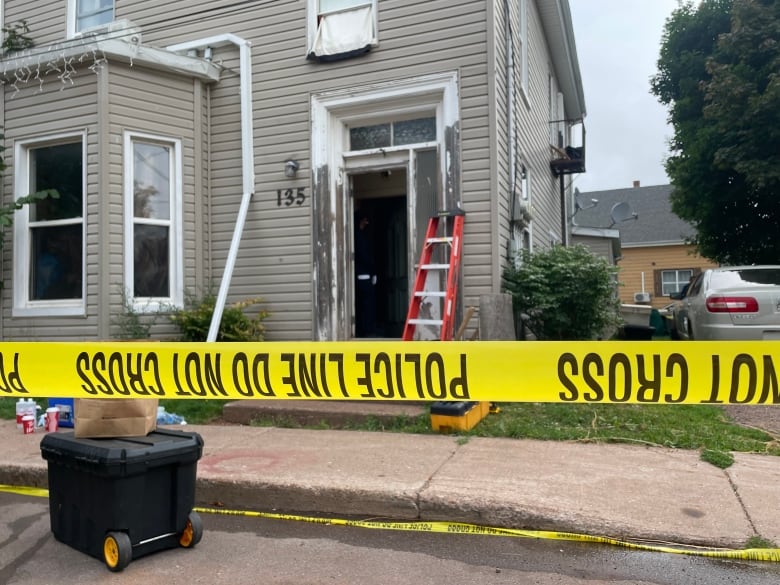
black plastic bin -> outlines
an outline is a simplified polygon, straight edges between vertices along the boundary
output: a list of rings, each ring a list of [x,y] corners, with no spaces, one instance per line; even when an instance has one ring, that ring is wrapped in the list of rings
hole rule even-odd
[[[51,529],[56,539],[78,550],[103,560],[111,571],[120,571],[134,558],[171,547],[192,547],[201,539],[203,528],[199,516],[193,511],[197,462],[202,455],[203,441],[200,434],[159,429],[145,436],[125,438],[97,439],[75,438],[72,432],[48,433],[40,443],[42,456],[48,463],[48,480]]]

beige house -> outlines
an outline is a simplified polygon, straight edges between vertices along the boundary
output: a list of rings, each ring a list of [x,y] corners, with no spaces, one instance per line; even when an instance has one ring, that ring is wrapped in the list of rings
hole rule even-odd
[[[650,304],[656,308],[661,308],[670,303],[669,294],[679,291],[696,273],[716,265],[694,253],[693,247],[686,243],[686,239],[694,235],[694,228],[672,212],[670,203],[671,185],[663,185],[643,187],[637,185],[632,188],[590,192],[579,194],[578,198],[593,206],[580,210],[575,216],[576,225],[585,230],[608,230],[612,239],[603,240],[614,242],[614,236],[619,237],[619,251],[614,259],[620,269],[619,278],[622,285],[619,290],[621,302],[627,304]],[[614,218],[611,211],[619,205],[625,214]]]
[[[466,212],[460,304],[476,306],[481,295],[500,292],[501,271],[516,249],[540,249],[569,240],[568,175],[584,171],[584,99],[567,0],[306,0],[273,2],[109,0],[5,0],[2,8],[6,28],[26,20],[32,45],[3,54],[0,119],[5,135],[4,203],[41,188],[56,188],[62,196],[18,211],[3,248],[0,338],[20,340],[108,339],[118,334],[112,318],[123,311],[123,293],[136,311],[152,313],[182,304],[186,294],[214,286],[220,304],[258,295],[264,299],[268,340],[342,340],[353,338],[356,295],[353,262],[353,219],[356,209],[371,214],[377,275],[377,316],[383,338],[400,337],[423,232],[431,213],[456,207]],[[154,325],[154,336],[169,337],[172,328],[163,320]]]

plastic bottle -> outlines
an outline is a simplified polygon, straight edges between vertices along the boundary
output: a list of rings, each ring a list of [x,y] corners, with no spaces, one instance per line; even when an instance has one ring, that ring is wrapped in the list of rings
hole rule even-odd
[[[18,429],[21,430],[23,425],[22,424],[22,417],[27,413],[26,408],[26,401],[24,398],[20,398],[16,404],[16,424]]]

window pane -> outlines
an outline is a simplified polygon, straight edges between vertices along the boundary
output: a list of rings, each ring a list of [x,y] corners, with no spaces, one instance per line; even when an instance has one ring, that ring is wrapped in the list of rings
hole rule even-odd
[[[667,270],[662,272],[662,294],[665,295],[681,291],[683,287],[687,284],[692,276],[693,271],[689,269],[683,270]]]
[[[320,14],[349,8],[371,4],[371,0],[320,0],[320,8],[319,12]]]
[[[76,20],[77,20],[77,30],[88,28],[111,22],[113,19],[113,10],[114,0],[78,0]]]
[[[170,297],[169,276],[169,230],[167,226],[158,226],[139,224],[134,224],[134,297]]]
[[[390,124],[378,124],[378,125],[359,127],[350,129],[350,150],[361,150],[375,148],[387,147],[391,146],[391,128]]]
[[[435,117],[412,120],[406,120],[393,123],[393,145],[403,145],[434,141],[436,140],[436,121]]]
[[[170,149],[165,146],[142,143],[134,143],[134,217],[161,219],[170,219]]]
[[[78,299],[82,297],[82,228],[80,224],[52,227],[35,227],[31,229],[31,235],[30,300],[69,299]]]
[[[82,145],[80,141],[75,143],[63,144],[30,149],[29,153],[30,175],[30,188],[32,192],[55,188],[59,193],[59,199],[50,198],[29,206],[29,210],[31,222],[74,218],[82,216],[83,198]]]

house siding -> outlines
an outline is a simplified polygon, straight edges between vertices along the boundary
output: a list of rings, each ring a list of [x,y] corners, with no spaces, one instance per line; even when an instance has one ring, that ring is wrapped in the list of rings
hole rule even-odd
[[[448,0],[399,0],[378,2],[379,46],[362,57],[331,63],[306,62],[308,1],[251,4],[242,9],[229,0],[211,2],[194,12],[191,1],[128,0],[117,4],[116,18],[127,18],[140,28],[143,46],[163,47],[230,32],[251,42],[255,188],[229,289],[228,301],[261,296],[267,313],[267,340],[293,340],[317,338],[316,288],[329,285],[314,282],[313,268],[319,256],[314,207],[321,178],[311,168],[312,137],[311,97],[331,91],[452,72],[457,74],[459,120],[454,132],[458,149],[454,168],[457,197],[467,213],[462,272],[463,305],[478,306],[480,295],[498,292],[510,234],[509,133],[504,127],[507,100],[504,1]],[[243,194],[242,187],[239,52],[233,45],[213,46],[213,59],[223,66],[220,82],[209,85],[136,67],[110,68],[112,77],[108,80],[111,128],[103,135],[110,148],[102,157],[110,169],[109,186],[121,185],[121,142],[115,142],[122,128],[183,137],[185,177],[185,287],[216,289],[222,279]],[[535,247],[547,247],[550,232],[560,232],[558,181],[550,172],[548,86],[551,56],[535,0],[528,0],[529,92],[521,97],[517,69],[515,122],[519,145],[515,154],[530,170],[532,199],[538,212],[532,230]],[[6,1],[6,22],[26,18],[38,46],[60,42],[65,38],[65,2],[44,1],[31,8],[22,0]],[[112,223],[106,234],[111,257],[102,286],[117,287],[123,278],[121,230]],[[94,309],[96,294],[111,294],[110,314],[121,308],[113,291],[103,291],[95,284],[89,291],[88,312]],[[277,194],[288,189],[307,195],[301,204],[281,205]],[[284,161],[291,158],[301,163],[294,179],[284,177]],[[517,2],[509,2],[514,32],[517,28]],[[89,216],[88,228],[97,240],[96,215]],[[331,254],[344,253],[343,243],[331,242]],[[111,202],[110,219],[121,206],[121,198]],[[61,93],[82,95],[74,84]],[[83,103],[77,99],[67,105],[78,112]],[[317,169],[326,175],[336,169]]]
[[[656,295],[655,271],[661,270],[684,269],[704,270],[717,265],[693,253],[693,247],[688,245],[670,245],[664,246],[622,247],[622,257],[618,265],[620,270],[618,278],[622,285],[619,290],[621,303],[634,304],[634,293],[643,292],[642,285],[642,276],[644,273],[644,292],[651,293],[651,303],[654,308],[661,308],[670,303],[669,297]]]
[[[111,316],[123,312],[122,297],[124,282],[124,223],[125,219],[124,194],[124,158],[132,153],[124,153],[124,132],[137,132],[157,137],[181,140],[182,178],[182,233],[184,286],[186,291],[196,292],[196,259],[201,253],[202,242],[197,238],[199,231],[196,221],[196,210],[205,205],[203,194],[195,189],[196,170],[202,166],[203,161],[195,159],[194,139],[199,113],[195,111],[195,96],[199,93],[193,89],[193,80],[183,77],[163,74],[157,71],[117,64],[107,68],[107,117],[111,122],[108,128],[108,151],[103,154],[104,165],[108,167],[109,185],[108,197],[101,197],[101,205],[109,205],[108,233],[108,270],[110,274],[110,290],[103,291],[103,304],[108,298]],[[169,336],[175,333],[166,319],[156,319],[154,330],[155,335]],[[113,337],[120,333],[114,325],[109,334]]]
[[[256,191],[251,204],[231,282],[229,300],[262,296],[269,340],[311,339],[314,334],[312,265],[314,261],[310,161],[311,137],[310,96],[345,87],[371,84],[456,70],[459,75],[461,130],[461,199],[467,215],[464,245],[468,251],[462,268],[465,303],[476,303],[479,295],[489,290],[495,274],[482,268],[491,262],[492,248],[479,243],[489,238],[495,222],[486,211],[491,201],[489,104],[487,98],[486,3],[467,0],[452,2],[439,1],[419,2],[379,2],[379,47],[362,58],[317,65],[304,60],[306,3],[261,6],[252,15],[263,23],[263,35],[257,35],[257,29],[245,30],[244,16],[228,21],[215,20],[177,30],[173,37],[168,30],[163,38],[144,32],[144,42],[172,44],[229,31],[252,41]],[[212,226],[214,280],[218,285],[227,256],[241,197],[239,131],[236,50],[222,46],[215,50],[215,58],[225,59],[227,70],[220,83],[211,88]],[[307,197],[302,206],[278,206],[277,190],[304,188]],[[284,177],[283,165],[291,157],[302,165],[295,180]],[[153,21],[154,13],[147,11],[143,16]],[[141,18],[133,20],[147,30]]]
[[[528,77],[526,90],[521,87],[522,59],[517,37],[520,25],[518,8],[519,2],[509,2],[510,26],[514,38],[515,98],[514,116],[518,143],[515,154],[518,176],[514,190],[519,193],[519,167],[525,165],[529,174],[529,198],[534,210],[534,218],[530,227],[532,249],[544,249],[550,246],[550,232],[561,238],[560,182],[551,171],[550,129],[551,115],[549,99],[551,77],[554,93],[558,92],[558,83],[551,62],[551,56],[537,4],[534,0],[527,0]],[[496,73],[496,125],[494,132],[498,164],[496,184],[497,189],[494,237],[490,258],[484,258],[485,263],[491,265],[490,278],[480,293],[489,293],[499,289],[501,274],[506,263],[512,222],[510,162],[511,156],[510,133],[504,122],[507,116],[507,100],[511,98],[506,76],[507,52],[512,49],[507,41],[504,0],[496,0],[494,4],[496,49],[494,66]],[[565,178],[567,191],[571,180]],[[564,113],[560,113],[559,118],[567,117]]]
[[[96,129],[98,108],[96,75],[82,72],[73,78],[73,85],[61,92],[62,82],[20,87],[18,92],[13,89],[5,91],[4,100],[6,149],[4,153],[5,162],[8,166],[3,178],[4,203],[8,204],[15,199],[13,170],[15,162],[14,144],[16,140],[43,139],[55,134],[86,131],[86,153],[87,160],[96,161],[99,156]],[[2,307],[3,319],[2,339],[24,341],[78,339],[94,338],[98,322],[95,303],[86,302],[86,316],[64,317],[16,317],[12,316],[13,300],[13,262],[12,229],[7,229],[4,234],[6,244],[3,248],[3,272]],[[95,299],[98,293],[99,273],[97,260],[103,245],[99,240],[97,216],[99,212],[96,199],[86,195],[84,240],[85,266],[83,278],[86,299]],[[86,193],[95,192],[97,184],[97,165],[87,165]]]

